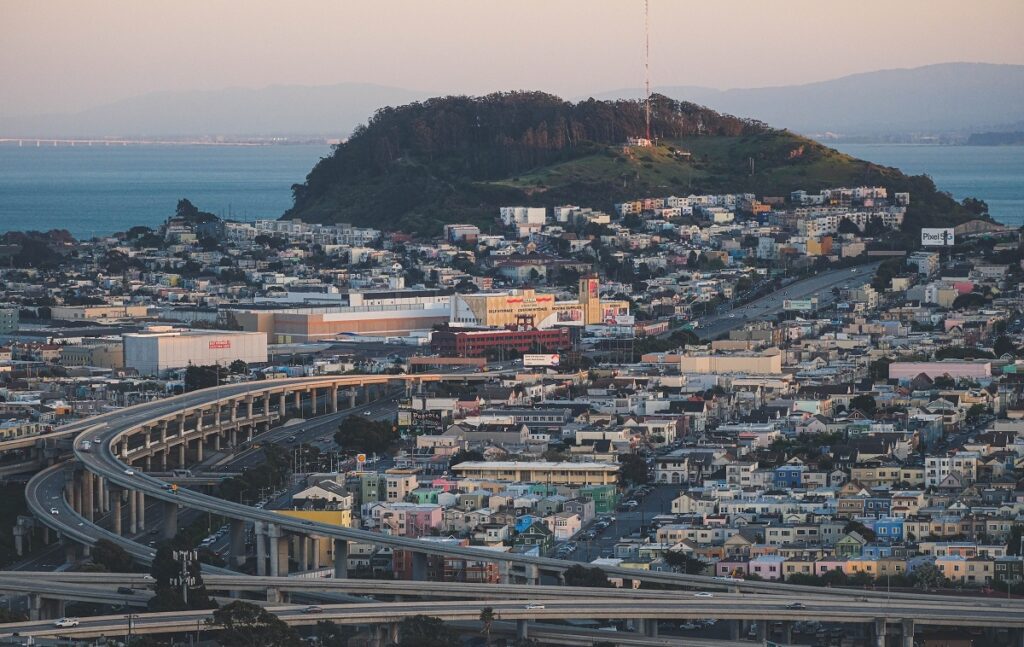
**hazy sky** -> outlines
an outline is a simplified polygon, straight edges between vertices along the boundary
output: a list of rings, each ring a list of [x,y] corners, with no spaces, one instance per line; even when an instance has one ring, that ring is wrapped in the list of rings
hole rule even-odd
[[[0,0],[0,111],[10,115],[38,112],[67,112],[153,91],[347,82],[371,82],[442,93],[479,93],[499,89],[542,89],[570,97],[642,84],[643,0],[330,0],[234,0]],[[722,88],[790,84],[822,80],[856,72],[957,61],[1024,64],[1024,0],[651,0],[652,82],[656,85],[702,85]]]

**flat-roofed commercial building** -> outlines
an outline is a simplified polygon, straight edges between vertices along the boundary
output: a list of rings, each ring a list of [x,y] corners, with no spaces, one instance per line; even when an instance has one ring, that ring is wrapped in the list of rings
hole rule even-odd
[[[161,325],[139,333],[128,333],[123,335],[125,367],[136,369],[142,375],[157,375],[166,370],[179,369],[191,365],[226,365],[235,360],[240,360],[250,363],[267,363],[267,335],[259,332],[175,330]]]
[[[119,341],[85,343],[77,345],[64,345],[60,347],[60,356],[59,361],[62,366],[83,366],[114,369],[124,368],[123,342]]]
[[[271,343],[304,343],[328,340],[347,335],[382,335],[405,336],[415,331],[426,330],[449,321],[451,296],[438,290],[395,290],[348,294],[348,306],[233,310],[231,315],[242,330],[266,333]]]
[[[554,294],[540,294],[530,288],[498,293],[454,294],[451,301],[451,323],[496,328],[504,328],[517,325],[525,317],[532,317],[536,328],[549,328],[557,324],[582,326],[614,321],[617,317],[629,314],[629,303],[625,301],[602,301],[599,295],[600,281],[595,277],[582,277],[579,283],[579,296],[577,300],[557,301]]]
[[[912,380],[922,373],[932,379],[946,375],[954,379],[963,378],[969,378],[974,379],[991,377],[991,361],[959,361],[922,362],[894,362],[889,365],[889,379]]]
[[[760,353],[712,354],[704,354],[684,355],[680,357],[680,372],[685,373],[724,374],[782,374],[782,353],[777,349],[773,348]]]
[[[615,464],[588,462],[584,463],[532,461],[466,461],[453,466],[452,470],[461,478],[484,479],[512,482],[578,486],[591,485],[611,485],[617,483],[619,466]]]
[[[118,319],[148,317],[149,307],[144,305],[99,305],[95,306],[51,306],[51,320],[74,321],[108,319]]]

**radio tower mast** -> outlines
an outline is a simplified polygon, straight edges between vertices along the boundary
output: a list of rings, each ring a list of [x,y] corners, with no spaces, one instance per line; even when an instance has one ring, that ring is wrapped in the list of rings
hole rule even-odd
[[[650,118],[650,100],[651,96],[650,87],[649,62],[649,0],[644,0],[645,16],[645,55],[644,59],[645,81],[645,109],[646,131],[646,139],[651,143]]]

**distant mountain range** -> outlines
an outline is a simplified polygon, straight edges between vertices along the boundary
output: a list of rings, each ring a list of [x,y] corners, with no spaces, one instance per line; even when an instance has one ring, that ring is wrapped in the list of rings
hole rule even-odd
[[[969,133],[1021,130],[1024,126],[1024,66],[971,63],[946,63],[916,68],[869,72],[806,85],[722,90],[694,86],[658,87],[657,92],[675,99],[692,101],[725,113],[742,115],[823,139],[835,136],[848,138],[919,134],[940,134],[966,137]],[[431,93],[371,84],[345,83],[325,86],[275,86],[259,89],[234,88],[214,91],[154,93],[112,103],[77,113],[0,117],[0,135],[33,137],[132,136],[296,136],[345,137],[381,107],[426,99]],[[640,98],[639,88],[597,93],[594,98]]]
[[[1001,65],[974,63],[948,63],[909,69],[885,70],[851,75],[827,81],[793,86],[722,90],[694,86],[658,87],[657,91],[672,98],[691,101],[723,112],[757,118],[771,125],[826,139],[833,135],[844,137],[879,137],[910,134],[941,134],[965,136],[973,132],[1019,130],[1024,119],[1024,65]],[[640,89],[624,89],[601,94],[599,98],[636,98],[642,96]]]

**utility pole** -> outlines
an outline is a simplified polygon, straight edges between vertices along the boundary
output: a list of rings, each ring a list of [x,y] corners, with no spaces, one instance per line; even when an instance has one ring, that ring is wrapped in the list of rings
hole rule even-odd
[[[187,609],[188,606],[188,591],[190,587],[194,587],[196,583],[196,579],[190,575],[191,565],[198,561],[198,554],[196,550],[177,550],[172,553],[174,559],[180,562],[180,573],[178,577],[171,580],[171,585],[180,585],[183,600]]]

